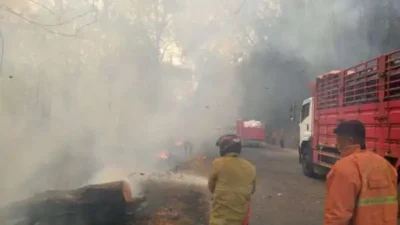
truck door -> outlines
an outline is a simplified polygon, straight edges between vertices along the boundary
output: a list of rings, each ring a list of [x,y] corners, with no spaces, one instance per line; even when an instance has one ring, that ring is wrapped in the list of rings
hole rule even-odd
[[[311,137],[311,132],[312,126],[311,128],[312,116],[312,98],[310,98],[308,99],[303,101],[300,118],[299,129],[300,140],[299,147],[303,141],[308,141]]]

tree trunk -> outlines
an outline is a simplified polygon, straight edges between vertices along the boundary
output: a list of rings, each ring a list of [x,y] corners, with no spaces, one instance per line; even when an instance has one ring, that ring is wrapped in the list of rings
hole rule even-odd
[[[145,198],[132,199],[130,187],[126,182],[122,181],[107,183],[87,186],[73,190],[52,190],[37,194],[28,199],[13,203],[7,206],[2,213],[2,217],[9,221],[21,221],[13,224],[24,224],[29,225],[39,223],[42,225],[68,225],[72,224],[77,225],[86,224],[84,225],[95,224],[123,224],[126,218],[127,211],[138,207]]]

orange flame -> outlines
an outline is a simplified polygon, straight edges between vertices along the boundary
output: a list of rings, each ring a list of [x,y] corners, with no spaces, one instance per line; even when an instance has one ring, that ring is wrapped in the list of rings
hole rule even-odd
[[[164,151],[162,152],[158,155],[159,158],[164,159],[168,159],[168,156],[166,152]]]

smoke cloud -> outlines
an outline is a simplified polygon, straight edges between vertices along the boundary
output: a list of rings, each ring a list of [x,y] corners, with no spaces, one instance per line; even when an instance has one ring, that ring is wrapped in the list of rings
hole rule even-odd
[[[284,128],[295,135],[296,125],[289,123],[289,106],[311,95],[307,85],[318,74],[331,69],[344,68],[396,47],[396,24],[390,19],[392,15],[399,15],[399,3],[395,1],[366,1],[246,0],[224,1],[198,0],[115,1],[109,0],[91,1],[64,0],[60,1],[41,0],[38,4],[2,0],[0,4],[0,31],[4,37],[0,87],[0,141],[2,145],[0,152],[0,176],[2,183],[0,198],[4,203],[47,189],[79,187],[88,183],[124,178],[131,172],[154,171],[158,169],[158,152],[167,150],[178,139],[190,139],[198,151],[214,151],[213,144],[220,134],[234,125],[237,118],[265,121],[268,130]]]

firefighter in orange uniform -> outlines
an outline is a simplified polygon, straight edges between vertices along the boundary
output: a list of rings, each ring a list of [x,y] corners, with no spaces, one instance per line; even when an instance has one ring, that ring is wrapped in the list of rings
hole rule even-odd
[[[328,175],[326,184],[327,188],[327,193],[325,205],[324,225],[397,225],[397,214],[398,210],[397,195],[397,173],[393,166],[385,159],[371,151],[366,150],[365,141],[365,127],[360,121],[354,120],[342,122],[334,131],[337,136],[337,143],[342,158],[335,163]]]
[[[235,135],[225,135],[218,140],[216,145],[220,148],[220,153],[221,157],[214,160],[208,182],[208,189],[212,192],[213,196],[212,204],[211,208],[209,225],[242,225],[248,223],[248,215],[251,195],[255,192],[256,172],[255,166],[243,158],[239,157],[242,146],[240,138]]]

